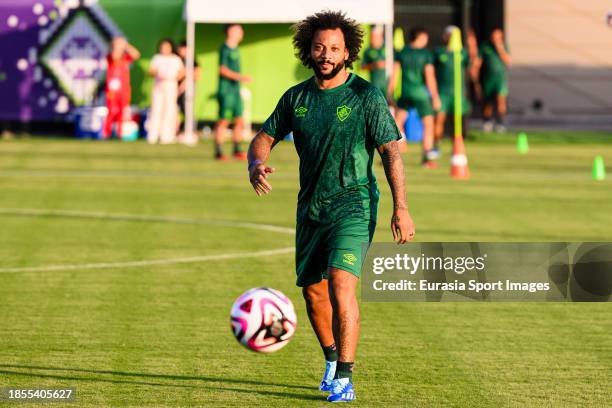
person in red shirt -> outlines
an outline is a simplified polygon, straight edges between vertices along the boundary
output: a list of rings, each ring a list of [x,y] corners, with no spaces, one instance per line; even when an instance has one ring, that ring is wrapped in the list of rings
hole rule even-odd
[[[107,70],[105,92],[108,111],[103,130],[103,137],[106,139],[111,138],[113,122],[117,124],[116,133],[119,138],[122,136],[121,127],[125,108],[129,106],[131,97],[131,93],[129,67],[130,63],[140,58],[140,53],[136,48],[129,44],[124,37],[119,36],[113,38],[111,45],[111,51],[107,56]]]

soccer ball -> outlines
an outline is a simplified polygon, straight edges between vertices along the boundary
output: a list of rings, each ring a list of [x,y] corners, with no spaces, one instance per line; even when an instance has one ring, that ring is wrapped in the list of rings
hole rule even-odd
[[[231,310],[231,326],[235,337],[241,344],[250,350],[267,353],[277,351],[286,345],[295,332],[297,321],[296,314],[292,302],[282,292],[269,288],[253,288],[242,294],[234,303]]]

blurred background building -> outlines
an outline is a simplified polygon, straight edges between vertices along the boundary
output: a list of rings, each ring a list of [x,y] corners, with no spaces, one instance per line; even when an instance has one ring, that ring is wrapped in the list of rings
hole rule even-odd
[[[184,39],[183,0],[156,1],[153,8],[150,0],[3,0],[0,4],[0,108],[0,122],[62,122],[76,107],[101,103],[105,56],[111,36],[122,34],[142,52],[143,57],[132,66],[133,104],[140,109],[150,105],[151,78],[146,75],[147,67],[160,39],[167,36],[177,41]],[[431,46],[439,45],[443,28],[450,24],[473,28],[480,41],[484,40],[493,27],[505,28],[513,63],[510,73],[510,91],[509,96],[510,124],[563,124],[612,129],[612,29],[605,18],[612,9],[612,2],[600,0],[395,0],[395,24],[407,31],[414,25],[424,26],[431,33]],[[252,118],[255,123],[263,121],[274,107],[278,98],[288,86],[307,77],[309,73],[292,55],[290,24],[254,24],[245,26],[245,40],[241,47],[243,71],[253,76],[255,81],[249,86],[252,97]],[[222,25],[202,24],[196,27],[196,57],[203,74],[197,85],[196,116],[199,121],[213,121],[216,117],[217,109],[215,96],[218,78],[218,49],[223,39]]]

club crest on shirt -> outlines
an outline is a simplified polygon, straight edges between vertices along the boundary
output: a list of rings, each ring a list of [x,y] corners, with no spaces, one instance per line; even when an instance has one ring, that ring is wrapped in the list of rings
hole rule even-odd
[[[352,110],[352,108],[345,106],[347,105],[344,105],[337,107],[337,111],[336,111],[338,119],[342,121],[346,120],[349,116]]]
[[[301,106],[296,109],[295,110],[295,116],[299,118],[303,118],[308,110],[306,107],[302,106]]]

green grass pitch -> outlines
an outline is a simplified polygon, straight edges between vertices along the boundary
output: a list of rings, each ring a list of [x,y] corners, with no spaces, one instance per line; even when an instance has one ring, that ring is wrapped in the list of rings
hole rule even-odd
[[[0,141],[0,344],[0,387],[77,387],[77,403],[52,406],[85,407],[120,406],[140,407],[219,406],[327,406],[317,388],[322,372],[322,355],[307,319],[299,290],[294,285],[293,254],[284,250],[292,246],[298,180],[296,156],[291,143],[283,143],[273,151],[271,163],[278,171],[271,178],[273,194],[259,199],[250,188],[244,162],[215,163],[209,143],[194,148],[111,142],[105,143],[50,139]],[[609,304],[517,303],[489,303],[392,304],[362,303],[362,333],[355,370],[356,406],[525,407],[610,406],[612,378],[612,311]],[[600,154],[612,166],[612,145],[600,135],[530,134],[530,154],[517,155],[512,135],[503,137],[479,135],[467,144],[472,179],[466,182],[449,179],[447,143],[440,169],[427,171],[418,168],[418,146],[411,145],[407,157],[407,180],[410,208],[416,224],[417,241],[606,241],[612,238],[612,180],[591,181],[592,158]],[[276,287],[291,297],[298,311],[298,331],[287,347],[272,355],[261,355],[244,350],[231,336],[228,314],[234,298],[255,285]],[[390,196],[380,164],[375,165],[383,193],[375,241],[389,241]],[[257,228],[243,223],[267,224],[284,228]],[[43,268],[17,272],[10,268]],[[158,260],[158,264],[129,263]]]

